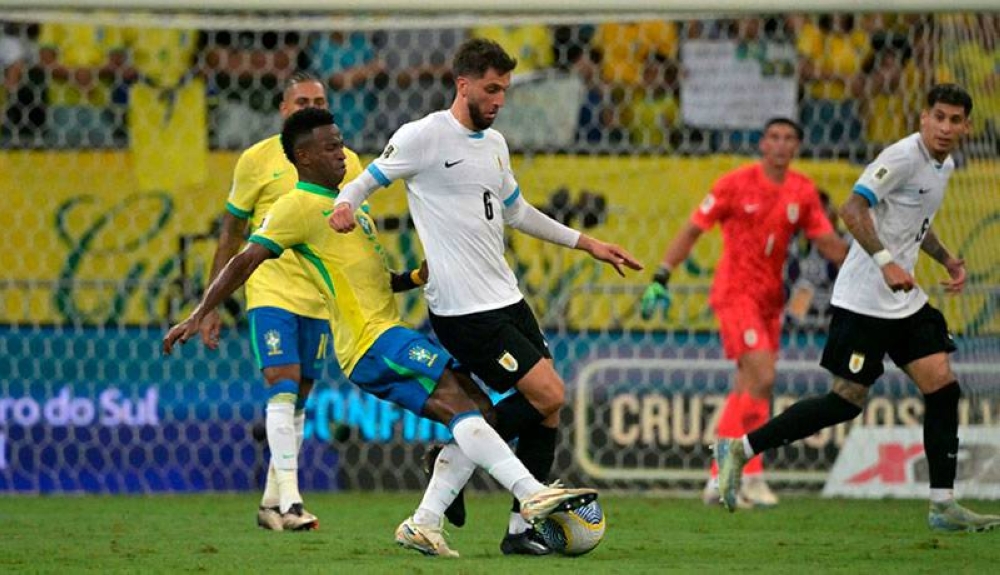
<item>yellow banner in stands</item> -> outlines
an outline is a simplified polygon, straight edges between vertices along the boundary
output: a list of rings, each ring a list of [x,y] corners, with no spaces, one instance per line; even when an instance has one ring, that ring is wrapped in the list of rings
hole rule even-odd
[[[204,288],[215,243],[215,222],[222,213],[237,153],[215,152],[208,155],[205,184],[141,192],[128,151],[72,152],[24,151],[0,153],[0,189],[5,190],[6,209],[0,212],[0,224],[7,234],[7,247],[0,255],[0,324],[145,324],[169,321],[188,310]],[[716,179],[726,171],[749,161],[746,157],[715,156],[695,158],[660,157],[536,156],[515,158],[515,169],[523,194],[533,204],[591,235],[626,246],[647,266],[647,271],[620,278],[607,266],[595,263],[583,253],[548,245],[511,230],[509,260],[522,282],[523,290],[544,325],[587,330],[714,329],[714,320],[706,305],[706,292],[722,241],[717,231],[704,236],[684,270],[674,274],[675,307],[667,319],[640,320],[636,304],[667,244]],[[955,331],[1000,333],[996,288],[1000,281],[1000,201],[989,184],[1000,171],[995,163],[957,171],[934,229],[945,243],[967,259],[970,273],[969,293],[955,298],[933,297],[935,304],[943,307]],[[414,266],[422,257],[415,232],[399,232],[398,223],[406,218],[405,196],[399,184],[372,197],[372,213],[383,222],[383,241],[398,268]],[[840,204],[862,168],[842,162],[802,161],[796,163]],[[928,289],[946,277],[944,271],[924,256],[917,278]],[[425,306],[416,292],[403,297],[406,319],[417,324],[425,318]]]

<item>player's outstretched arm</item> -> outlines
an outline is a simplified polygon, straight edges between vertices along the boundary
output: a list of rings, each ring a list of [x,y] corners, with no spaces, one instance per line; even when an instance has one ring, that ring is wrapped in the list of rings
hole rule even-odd
[[[209,280],[210,285],[217,278],[223,268],[236,254],[243,242],[248,220],[239,218],[227,210],[222,219],[217,246],[213,258],[213,262]],[[202,343],[213,350],[218,348],[219,335],[221,328],[221,319],[216,308],[206,313],[199,327]]]
[[[892,291],[911,291],[915,286],[915,280],[911,274],[894,262],[893,256],[884,246],[878,237],[874,221],[871,215],[868,200],[860,194],[852,193],[850,197],[841,208],[839,213],[847,228],[854,238],[876,262],[882,270],[884,280]]]
[[[199,332],[201,323],[207,313],[213,310],[238,288],[243,285],[256,269],[266,260],[277,255],[259,244],[250,243],[247,248],[229,261],[215,280],[210,285],[199,304],[184,321],[172,327],[163,339],[163,352],[167,354],[171,353],[175,344],[182,344]]]
[[[575,248],[588,252],[595,259],[611,264],[619,275],[625,277],[623,266],[635,270],[643,270],[642,264],[626,250],[618,245],[604,242],[581,233]]]
[[[959,293],[963,290],[966,279],[966,273],[964,260],[953,256],[936,235],[933,228],[928,228],[921,243],[921,250],[929,255],[944,267],[948,272],[951,279],[941,282],[948,293]]]

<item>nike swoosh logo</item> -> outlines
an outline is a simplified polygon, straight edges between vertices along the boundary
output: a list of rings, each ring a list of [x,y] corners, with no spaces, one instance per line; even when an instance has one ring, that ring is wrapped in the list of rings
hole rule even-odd
[[[752,205],[746,205],[745,204],[744,209],[746,213],[752,213],[758,210],[759,205],[758,207],[757,203]]]
[[[460,163],[464,162],[464,159],[454,161],[450,162],[446,160],[444,163],[444,167],[446,168],[450,168]]]
[[[918,193],[922,195],[927,193],[931,190],[929,189],[924,189],[920,188],[919,190],[918,188]]]
[[[335,211],[334,209],[331,209],[327,210],[322,210],[322,212],[321,212],[324,217],[327,217]]]
[[[280,177],[285,173],[288,171],[286,170],[282,170],[280,171],[274,171],[273,174],[273,178],[276,179]]]

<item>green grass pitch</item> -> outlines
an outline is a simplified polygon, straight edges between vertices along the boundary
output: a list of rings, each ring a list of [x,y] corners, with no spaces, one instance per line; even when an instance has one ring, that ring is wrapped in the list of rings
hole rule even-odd
[[[577,558],[552,556],[539,558],[503,557],[497,546],[506,526],[509,499],[500,494],[469,494],[469,523],[462,529],[450,528],[452,546],[463,554],[459,559],[428,558],[394,545],[393,530],[417,505],[419,493],[347,493],[339,494],[307,494],[307,507],[322,519],[319,531],[267,533],[255,527],[256,494],[208,494],[140,497],[54,496],[0,498],[0,573],[211,573],[478,574],[545,574],[736,573],[874,573],[881,575],[892,573],[991,573],[1000,559],[1000,532],[973,534],[936,534],[926,528],[926,502],[826,500],[815,497],[786,497],[777,509],[729,514],[717,508],[706,508],[699,500],[607,495],[601,497],[609,525],[605,539],[593,553]],[[999,502],[967,502],[976,511],[1000,513]]]

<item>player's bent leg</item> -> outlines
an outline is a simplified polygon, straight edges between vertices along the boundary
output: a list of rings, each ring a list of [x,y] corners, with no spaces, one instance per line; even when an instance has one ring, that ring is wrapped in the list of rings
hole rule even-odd
[[[446,370],[425,405],[425,413],[448,423],[456,442],[462,453],[478,466],[484,468],[521,502],[521,516],[529,523],[536,523],[556,511],[573,509],[593,501],[598,496],[595,489],[566,489],[556,485],[546,487],[537,480],[514,455],[510,448],[486,422],[478,411],[454,412],[460,409],[474,407],[473,402],[467,396],[461,395],[461,390],[450,370]]]
[[[425,493],[429,494],[434,491],[433,486],[439,481],[449,481],[442,475],[454,473],[446,467],[451,463],[447,457],[439,462],[439,459],[447,446],[443,444],[434,444],[424,453],[424,470],[429,479],[427,491]],[[467,514],[464,501],[464,482],[460,482],[453,500],[449,503],[444,511],[445,518],[456,527],[462,527],[466,524]],[[441,467],[441,472],[437,469]]]
[[[465,373],[455,371],[454,374],[462,389],[476,404],[489,424],[497,429],[497,419],[493,404],[486,393]],[[465,525],[467,518],[464,496],[464,482],[451,503],[444,511],[445,518],[453,525],[460,528]],[[445,446],[441,444],[434,444],[424,454],[424,470],[432,483],[433,481],[438,457],[442,452]],[[509,441],[511,437],[505,437],[501,434],[502,439]]]

